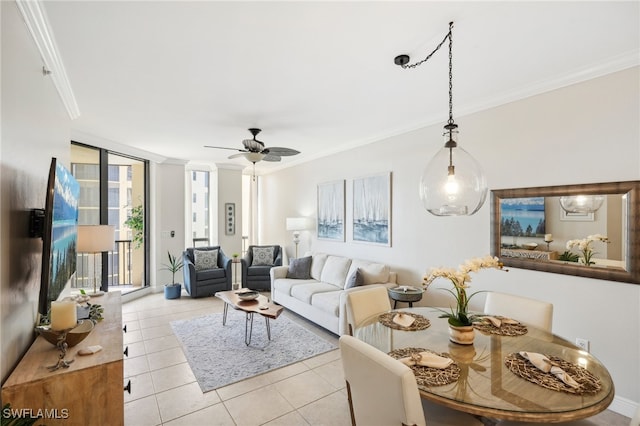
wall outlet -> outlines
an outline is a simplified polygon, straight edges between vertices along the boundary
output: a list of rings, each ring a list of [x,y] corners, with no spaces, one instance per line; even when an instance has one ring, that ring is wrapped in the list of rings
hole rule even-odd
[[[578,347],[587,352],[589,352],[589,340],[581,338],[576,338],[576,340],[575,342]]]

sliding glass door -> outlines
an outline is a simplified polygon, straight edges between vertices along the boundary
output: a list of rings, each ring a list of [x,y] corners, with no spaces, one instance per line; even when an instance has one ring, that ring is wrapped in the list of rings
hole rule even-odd
[[[147,221],[148,161],[130,157],[74,142],[71,146],[71,160],[72,172],[80,184],[79,225],[113,225],[115,229],[115,243],[113,251],[96,255],[82,253],[78,254],[77,288],[92,288],[95,277],[99,277],[100,289],[104,291],[131,291],[148,285],[148,232]]]

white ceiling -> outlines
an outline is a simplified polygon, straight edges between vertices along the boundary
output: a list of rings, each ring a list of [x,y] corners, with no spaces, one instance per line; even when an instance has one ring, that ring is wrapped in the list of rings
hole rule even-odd
[[[75,137],[87,142],[96,137],[167,157],[193,162],[249,165],[245,159],[227,160],[232,151],[203,148],[207,144],[241,149],[243,139],[250,138],[249,126],[264,129],[258,138],[268,146],[290,147],[303,153],[294,157],[283,157],[282,163],[258,163],[258,171],[266,172],[435,123],[445,123],[448,111],[448,90],[447,44],[425,64],[413,70],[404,70],[392,63],[396,54],[409,53],[413,62],[424,58],[447,33],[449,21],[453,21],[454,118],[490,107],[640,64],[640,1],[563,2],[418,2],[380,1],[319,2],[109,1],[44,1],[46,12],[81,113],[72,124]]]

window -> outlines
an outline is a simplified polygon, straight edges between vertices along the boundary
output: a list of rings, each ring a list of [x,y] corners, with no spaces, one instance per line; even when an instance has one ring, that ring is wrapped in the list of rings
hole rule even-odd
[[[78,253],[77,264],[77,279],[72,285],[76,288],[92,288],[94,275],[93,268],[95,263],[99,281],[102,290],[125,292],[148,286],[149,268],[145,214],[148,185],[148,161],[112,153],[107,150],[72,142],[70,153],[72,173],[80,184],[80,195],[78,205],[78,225],[114,225],[116,243],[113,250],[102,254]],[[132,225],[126,220],[134,215],[139,219]],[[140,235],[141,244],[137,246],[134,235]]]
[[[210,238],[210,213],[209,202],[210,198],[209,194],[210,190],[210,171],[190,171],[192,179],[190,188],[192,201],[190,208],[192,217],[191,230],[195,238]]]

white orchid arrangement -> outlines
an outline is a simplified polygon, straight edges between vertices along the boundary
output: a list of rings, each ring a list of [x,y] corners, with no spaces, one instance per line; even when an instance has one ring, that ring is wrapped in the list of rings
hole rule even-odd
[[[452,306],[451,312],[445,312],[440,318],[448,318],[449,324],[456,326],[472,325],[473,319],[468,313],[468,305],[469,301],[477,292],[467,296],[466,289],[470,287],[468,284],[471,280],[470,272],[477,272],[483,269],[491,268],[508,271],[503,268],[503,263],[496,257],[486,256],[467,260],[456,269],[450,268],[432,268],[429,273],[423,279],[423,286],[428,287],[436,278],[445,278],[451,281],[455,290],[444,289],[451,293],[456,298],[456,305],[455,310]]]
[[[593,234],[595,235],[590,235],[583,239],[579,239],[569,240],[566,244],[566,248],[570,250],[575,247],[581,252],[582,256],[580,259],[581,262],[587,266],[589,266],[595,263],[591,259],[597,252],[593,251],[592,243],[598,241],[606,243],[610,242],[607,236],[599,234]]]

